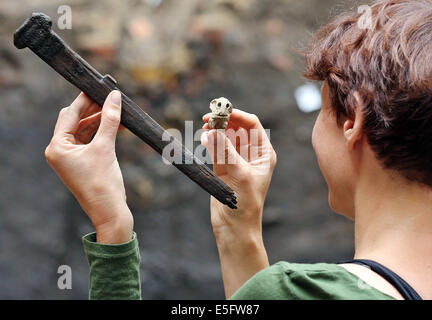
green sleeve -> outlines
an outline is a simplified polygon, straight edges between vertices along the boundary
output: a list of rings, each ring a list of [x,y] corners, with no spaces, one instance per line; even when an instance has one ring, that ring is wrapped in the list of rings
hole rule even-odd
[[[302,300],[386,300],[395,298],[389,296],[366,284],[356,276],[336,264],[316,263],[318,264],[298,264],[283,262],[279,262],[259,272],[246,282],[231,298],[234,300],[267,300],[271,299]]]
[[[131,241],[121,244],[114,245],[108,244],[100,244],[96,242],[96,233],[92,233],[85,235],[82,239],[83,245],[90,268],[90,276],[89,299],[120,299],[124,300],[141,299],[141,291],[139,265],[140,265],[140,257],[137,237],[135,232]]]

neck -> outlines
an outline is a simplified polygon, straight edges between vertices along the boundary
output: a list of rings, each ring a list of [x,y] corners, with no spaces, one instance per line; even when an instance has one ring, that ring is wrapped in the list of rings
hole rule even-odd
[[[363,181],[359,182],[355,195],[355,259],[370,259],[381,263],[400,275],[424,298],[432,298],[432,189],[415,183],[408,183],[402,178],[391,174],[387,171],[375,172]]]

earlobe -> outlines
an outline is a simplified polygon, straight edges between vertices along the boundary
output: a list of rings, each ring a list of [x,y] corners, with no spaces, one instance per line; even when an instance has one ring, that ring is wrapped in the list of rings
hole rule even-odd
[[[352,134],[354,125],[354,121],[352,120],[346,120],[343,125],[343,127],[344,135],[346,139],[350,139]]]
[[[355,142],[353,145],[353,139],[354,127],[355,121],[351,120],[346,120],[344,123],[343,127],[344,135],[347,147],[351,150],[353,149]]]
[[[361,141],[363,137],[363,131],[362,133],[364,120],[363,109],[363,103],[357,91],[354,95],[356,101],[356,105],[354,119],[349,119],[345,121],[343,126],[344,134],[346,141],[349,150],[353,150],[357,142]]]

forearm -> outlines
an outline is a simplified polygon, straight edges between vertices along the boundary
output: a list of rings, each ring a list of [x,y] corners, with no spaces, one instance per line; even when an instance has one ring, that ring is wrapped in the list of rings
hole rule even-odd
[[[224,286],[226,298],[228,299],[249,279],[258,272],[269,266],[269,263],[266,250],[263,243],[261,234],[253,235],[223,234],[216,234],[216,237],[222,272]]]

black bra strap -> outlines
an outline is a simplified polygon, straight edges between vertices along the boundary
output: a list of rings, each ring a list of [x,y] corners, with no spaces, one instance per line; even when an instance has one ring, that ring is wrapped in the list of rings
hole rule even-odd
[[[423,300],[420,296],[408,283],[395,273],[389,269],[382,265],[376,262],[371,260],[359,259],[353,259],[355,260],[350,260],[339,262],[340,264],[345,263],[352,263],[361,265],[369,267],[373,271],[380,275],[397,289],[402,296],[407,300]]]

